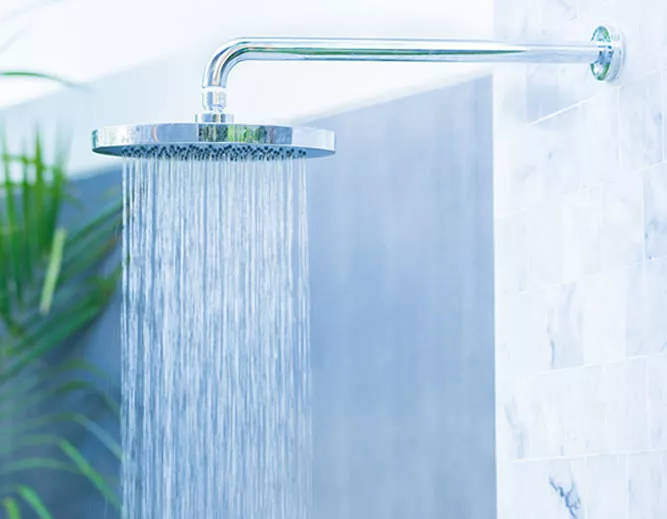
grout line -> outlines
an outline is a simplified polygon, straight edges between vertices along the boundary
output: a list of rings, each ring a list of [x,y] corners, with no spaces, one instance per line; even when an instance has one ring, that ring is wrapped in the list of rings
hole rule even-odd
[[[582,364],[580,365],[539,371],[534,373],[518,376],[496,377],[496,383],[518,382],[517,383],[533,382],[538,379],[553,376],[560,374],[569,373],[597,368],[606,368],[625,363],[644,361],[644,365],[648,359],[661,358],[667,357],[667,352],[656,353],[630,356],[622,359],[606,361],[594,364]]]
[[[589,461],[590,457],[586,457],[584,461],[584,474],[585,482],[586,496],[590,496],[590,488],[589,465]],[[584,517],[589,517],[589,499],[584,499]]]
[[[667,454],[667,449],[636,449],[634,450],[620,450],[607,452],[593,453],[582,453],[577,455],[561,456],[551,456],[527,458],[510,458],[509,460],[505,460],[504,463],[513,464],[521,464],[540,463],[558,461],[574,461],[587,460],[593,458],[616,456],[615,457],[626,457],[626,461],[629,456],[635,455],[648,454]]]
[[[658,74],[659,82],[660,107],[661,111],[661,140],[660,144],[661,150],[661,156],[663,162],[667,154],[667,150],[665,150],[665,94],[664,96],[665,88],[665,72],[663,71]]]
[[[643,267],[658,264],[663,262],[667,262],[667,253],[657,256],[644,259],[629,261],[617,264],[605,265],[595,272],[589,273],[579,278],[565,282],[566,281],[549,283],[518,290],[508,291],[504,291],[496,290],[496,299],[532,294],[532,293],[554,289],[562,286],[585,282],[590,279],[617,270],[626,270],[635,267]],[[667,352],[656,352],[651,354],[631,356],[627,358],[636,358],[667,354]],[[517,216],[521,212],[510,215]]]
[[[641,235],[640,235],[642,247],[642,262],[645,263],[649,260],[647,253],[646,236],[646,202],[645,179],[647,172],[642,171],[637,174],[639,178],[638,179],[640,186],[640,199],[641,221],[640,229]]]
[[[615,100],[617,115],[615,125],[616,123],[616,132],[618,155],[618,171],[622,177],[625,170],[624,163],[623,152],[621,144],[621,130],[622,126],[621,117],[621,91],[623,87],[621,86],[615,90],[614,97],[615,95]]]
[[[649,392],[649,376],[648,361],[644,358],[644,373],[645,381],[644,385],[645,401],[644,408],[645,406],[645,445],[651,447],[650,422],[650,415]]]
[[[630,487],[629,482],[630,484],[629,465],[629,455],[625,454],[623,459],[624,463],[624,470],[625,468],[624,478],[626,486],[626,510],[625,509],[626,515],[626,519],[629,519],[630,513]]]
[[[596,96],[593,96],[577,102],[573,104],[561,109],[557,111],[546,115],[534,120],[527,123],[527,127],[537,126],[542,123],[550,120],[557,117],[570,111],[574,111],[581,106],[591,101]]]
[[[667,164],[667,160],[662,161],[648,166],[645,166],[622,173],[625,177],[599,182],[590,186],[580,187],[575,190],[565,193],[559,194],[553,198],[547,199],[539,203],[526,204],[515,209],[499,212],[494,212],[494,221],[500,220],[525,212],[542,208],[555,203],[562,202],[562,199],[597,188],[624,181],[629,176],[638,176],[653,169]],[[618,145],[619,159],[619,164],[621,154],[620,147]],[[624,170],[619,166],[620,172]]]
[[[609,442],[609,434],[608,432],[609,428],[608,409],[607,402],[603,400],[602,404],[603,420],[603,440],[602,444],[603,450],[606,450]],[[601,384],[604,384],[606,377],[607,370],[607,366],[602,366],[601,371]],[[602,390],[606,389],[603,386]]]

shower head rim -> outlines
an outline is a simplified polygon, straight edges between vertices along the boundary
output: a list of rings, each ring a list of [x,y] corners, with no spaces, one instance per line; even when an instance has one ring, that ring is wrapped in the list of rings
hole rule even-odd
[[[116,156],[142,156],[138,151],[152,149],[165,149],[183,147],[193,147],[202,151],[246,149],[252,152],[263,152],[289,156],[300,156],[306,158],[324,157],[335,153],[335,135],[332,131],[318,128],[272,125],[232,123],[184,122],[113,126],[97,129],[92,132],[92,148],[95,153]]]

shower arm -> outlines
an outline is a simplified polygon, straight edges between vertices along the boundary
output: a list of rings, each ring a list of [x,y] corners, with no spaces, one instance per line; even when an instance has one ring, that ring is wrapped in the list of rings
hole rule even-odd
[[[612,29],[602,26],[596,29],[591,40],[583,43],[507,43],[491,41],[442,40],[436,39],[390,39],[248,38],[231,41],[218,50],[210,60],[204,73],[202,100],[204,112],[197,114],[196,119],[200,122],[232,122],[232,114],[225,113],[227,84],[230,73],[235,66],[244,61],[362,61],[385,62],[471,62],[568,63],[589,64],[594,77],[601,81],[612,81],[618,74],[622,60],[623,49],[621,37]]]

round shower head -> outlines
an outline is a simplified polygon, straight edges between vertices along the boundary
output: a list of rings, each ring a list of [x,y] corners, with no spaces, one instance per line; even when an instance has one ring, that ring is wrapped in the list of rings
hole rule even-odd
[[[107,127],[93,131],[93,152],[109,155],[140,158],[145,157],[149,158],[162,157],[166,158],[252,160],[291,158],[312,158],[328,156],[335,152],[334,132],[315,128],[221,123],[173,123],[161,124]]]

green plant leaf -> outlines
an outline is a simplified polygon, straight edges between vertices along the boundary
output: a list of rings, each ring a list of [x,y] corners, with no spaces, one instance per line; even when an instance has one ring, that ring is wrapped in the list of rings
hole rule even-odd
[[[40,131],[38,129],[35,136],[34,163],[35,176],[33,188],[35,195],[33,208],[35,221],[38,223],[36,230],[38,249],[38,254],[46,253],[48,249],[48,237],[42,224],[44,216],[44,210],[45,200],[49,193],[45,177],[46,167],[43,161],[42,143]]]
[[[112,381],[110,375],[96,366],[80,359],[70,359],[53,367],[44,369],[38,376],[16,381],[11,384],[0,386],[0,409],[5,405],[11,405],[20,397],[26,393],[31,392],[39,392],[41,383],[45,381],[57,379],[65,375],[72,377],[76,375],[85,375],[97,381],[110,385]],[[115,405],[109,407],[114,413],[118,413],[118,407],[116,403],[111,400]]]
[[[0,487],[0,494],[8,495],[17,494],[37,515],[39,519],[54,519],[36,492],[32,489],[24,485],[12,485],[10,486],[6,486]]]
[[[70,416],[72,420],[89,432],[103,444],[116,458],[121,459],[122,455],[122,451],[120,445],[106,431],[93,421],[83,415]],[[13,447],[7,445],[0,452],[6,452],[12,448],[18,450],[25,447],[33,447],[54,445],[60,447],[63,441],[67,441],[58,436],[46,434],[24,434],[14,440]]]
[[[48,322],[31,338],[34,340],[19,341],[19,347],[14,346],[13,353],[23,352],[0,376],[0,384],[5,383],[22,371],[25,367],[42,358],[47,353],[59,346],[63,341],[71,336],[93,320],[100,312],[102,308],[99,304],[89,305],[84,304],[66,320],[58,322]]]
[[[81,85],[56,75],[30,71],[0,70],[0,77],[11,78],[22,78],[46,80],[48,81],[55,82],[67,87],[81,87]]]
[[[26,504],[32,508],[34,512],[38,515],[39,519],[54,519],[35,491],[28,487],[24,486],[20,486],[18,489],[18,493],[22,498]]]
[[[103,444],[118,460],[122,460],[122,449],[119,443],[105,430],[95,422],[84,415],[79,414],[73,419],[78,423],[85,428]]]
[[[5,433],[8,437],[11,436],[16,445],[34,445],[34,443],[29,443],[29,438],[42,432],[42,428],[54,425],[66,423],[73,423],[79,425],[89,432],[99,441],[115,456],[119,458],[123,456],[120,446],[113,438],[96,424],[91,419],[80,413],[55,413],[57,414],[45,415],[20,422],[12,425],[12,430]],[[97,427],[90,425],[92,424],[97,425]],[[99,433],[103,430],[103,434]]]
[[[6,252],[8,240],[4,232],[0,231],[0,314],[5,325],[9,328],[11,328],[9,324],[12,322],[11,307],[11,296],[9,284],[10,280],[10,274],[8,262],[9,258]],[[0,219],[0,222],[4,222],[4,219]]]
[[[73,393],[82,392],[99,396],[105,403],[108,409],[117,414],[118,408],[117,404],[110,398],[108,394],[94,384],[90,382],[82,380],[71,380],[59,384],[54,387],[48,386],[42,390],[35,390],[26,395],[24,394],[20,401],[22,409],[29,409],[48,402],[54,399],[64,398]],[[15,409],[7,404],[14,402],[0,402],[0,419],[5,418],[10,418]],[[3,392],[0,396],[5,399],[6,395]],[[3,432],[0,430],[0,438],[3,438]],[[2,452],[2,445],[0,445],[0,452]]]
[[[76,407],[78,400],[69,397],[79,393],[102,398],[104,405],[98,408],[119,415],[118,403],[99,386],[96,368],[77,361],[51,367],[52,353],[65,354],[68,340],[92,322],[104,308],[117,287],[121,264],[109,275],[97,276],[97,268],[117,244],[122,202],[114,203],[72,233],[58,227],[62,204],[76,201],[69,192],[64,165],[66,158],[65,147],[58,146],[53,164],[46,163],[40,132],[36,132],[33,146],[23,149],[21,154],[11,154],[3,138],[1,143],[0,170],[6,177],[0,180],[0,189],[4,192],[5,206],[0,209],[0,358],[0,424],[11,423],[11,427],[0,427],[0,452],[12,446],[11,456],[0,456],[0,473],[11,473],[20,479],[24,471],[44,469],[63,471],[82,476],[111,502],[118,504],[117,497],[105,479],[74,446],[68,437],[44,437],[56,427],[67,425],[66,430],[74,433],[73,426],[91,436],[119,459],[122,455],[118,442],[89,416],[77,412],[44,414],[57,401],[65,398]],[[50,517],[39,497],[31,488],[14,486],[11,490],[0,489],[0,499],[12,499],[18,506],[23,501],[40,517]],[[47,441],[58,448],[67,460],[35,456],[32,450]]]
[[[55,231],[44,284],[39,308],[42,315],[48,314],[50,310],[59,276],[61,267],[67,232],[64,228],[60,228]]]
[[[51,470],[78,474],[80,470],[68,463],[49,458],[31,457],[17,460],[11,460],[4,463],[0,468],[0,474],[5,475],[9,475],[31,470]]]
[[[33,238],[32,233],[26,231],[33,228],[32,201],[33,196],[32,187],[30,181],[30,169],[29,165],[25,163],[21,163],[22,178],[21,183],[21,195],[23,214],[23,222],[26,230],[23,234],[24,242],[24,259],[27,275],[27,282],[30,283],[33,278],[32,270],[34,262],[32,258],[35,248],[33,244]],[[22,154],[25,155],[24,149]]]
[[[16,188],[12,178],[13,172],[13,168],[8,156],[3,151],[2,158],[4,181],[6,216],[4,231],[6,240],[9,244],[9,255],[10,259],[8,268],[8,272],[11,276],[13,282],[9,289],[15,291],[18,300],[18,304],[22,306],[23,298],[23,284],[24,278],[23,267],[23,263],[20,258],[20,242],[22,238],[21,232],[22,230],[18,223],[15,198]],[[6,139],[6,134],[4,130],[1,133],[1,142],[2,150],[7,150]]]
[[[96,488],[116,509],[120,509],[120,503],[116,495],[110,488],[102,476],[95,470],[81,453],[69,442],[62,439],[59,445],[61,449],[74,463],[80,471]]]
[[[66,182],[64,170],[64,166],[60,165],[60,161],[56,163],[51,169],[51,176],[49,188],[49,196],[46,201],[44,226],[46,236],[52,237],[56,231],[57,221],[65,194],[65,188]],[[63,151],[60,144],[55,153],[57,162],[62,160]]]
[[[75,257],[78,256],[81,250],[87,248],[90,240],[110,239],[108,235],[112,235],[121,222],[122,206],[122,201],[110,205],[84,226],[72,233],[72,237],[69,241],[69,250],[73,252]]]
[[[50,458],[34,457],[6,462],[0,469],[0,474],[8,475],[29,470],[50,470],[73,473],[83,476],[96,487],[96,488],[114,507],[119,508],[120,504],[118,498],[102,476],[92,466],[88,461],[72,443],[59,437],[48,435],[33,435],[30,439],[30,444],[36,446],[53,445],[57,446],[72,464]]]
[[[43,427],[66,423],[78,423],[78,417],[83,416],[79,413],[71,413],[63,412],[43,415],[12,424],[12,434],[19,438],[22,435],[33,434],[41,431]]]
[[[19,506],[17,502],[11,497],[7,497],[2,500],[3,507],[7,514],[7,519],[21,519],[21,514]]]

